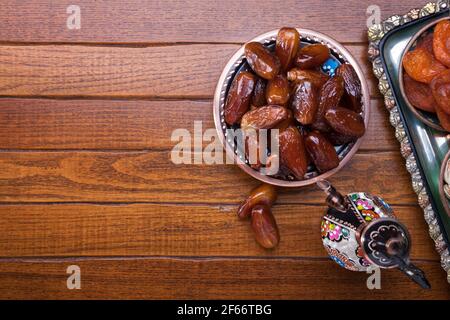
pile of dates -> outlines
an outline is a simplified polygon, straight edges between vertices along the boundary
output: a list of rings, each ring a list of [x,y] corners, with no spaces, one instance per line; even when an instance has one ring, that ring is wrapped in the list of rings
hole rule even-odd
[[[353,142],[365,134],[365,124],[362,117],[361,84],[355,71],[350,64],[341,64],[331,76],[323,72],[321,67],[331,56],[329,48],[321,43],[300,46],[300,35],[296,29],[286,27],[279,30],[274,51],[258,42],[250,42],[245,45],[245,58],[252,71],[242,71],[234,78],[228,93],[224,109],[225,122],[231,127],[239,127],[243,130],[279,129],[279,170],[272,176],[287,180],[304,180],[308,171],[323,173],[339,166],[339,159],[335,146]],[[243,219],[251,218],[252,226],[259,244],[266,248],[273,248],[279,243],[279,232],[270,208],[276,198],[276,191],[272,186],[263,185],[253,191],[239,209],[238,216]],[[270,162],[271,155],[266,163],[258,159],[249,163],[253,169],[259,170]],[[251,146],[260,147],[257,138],[246,137],[246,153]]]
[[[443,20],[435,26],[434,31],[423,36],[418,40],[414,49],[407,52],[403,59],[403,67],[405,71],[403,79],[404,89],[408,101],[415,107],[421,110],[436,114],[442,127],[446,130],[450,131],[450,30],[450,20]]]
[[[361,84],[355,71],[350,64],[343,64],[338,67],[332,77],[321,71],[322,64],[330,58],[330,49],[324,44],[311,44],[300,48],[300,36],[296,28],[283,28],[278,32],[274,53],[258,41],[245,44],[245,54],[246,60],[252,71],[241,71],[232,82],[224,108],[225,122],[231,126],[240,126],[241,130],[279,129],[279,156],[280,170],[273,175],[289,180],[303,180],[311,164],[320,174],[339,166],[339,159],[334,146],[352,142],[361,137],[365,131],[364,121],[360,114],[362,110],[361,103]],[[255,138],[246,137],[246,152],[251,145],[259,145]],[[254,169],[258,170],[265,165],[259,158],[250,164]]]

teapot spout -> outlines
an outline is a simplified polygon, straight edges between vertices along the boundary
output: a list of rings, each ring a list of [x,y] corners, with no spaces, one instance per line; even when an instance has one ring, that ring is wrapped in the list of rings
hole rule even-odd
[[[430,289],[431,286],[425,275],[423,271],[410,262],[404,240],[404,238],[398,237],[393,237],[385,243],[378,243],[379,254],[392,261],[397,264],[397,268],[405,274],[412,280],[423,288],[426,289]]]
[[[406,263],[404,264],[406,265],[397,267],[411,279],[423,288],[425,289],[429,289],[432,287],[431,286],[429,282],[425,276],[425,273],[420,269],[413,264],[411,263]]]

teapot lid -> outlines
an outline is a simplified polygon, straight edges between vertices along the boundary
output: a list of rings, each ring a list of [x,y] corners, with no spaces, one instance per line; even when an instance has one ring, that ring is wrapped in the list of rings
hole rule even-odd
[[[399,222],[396,219],[388,217],[384,217],[374,220],[366,225],[361,233],[360,239],[362,248],[366,259],[376,265],[382,268],[392,268],[399,267],[399,259],[405,261],[409,261],[410,240],[410,236],[406,228]]]

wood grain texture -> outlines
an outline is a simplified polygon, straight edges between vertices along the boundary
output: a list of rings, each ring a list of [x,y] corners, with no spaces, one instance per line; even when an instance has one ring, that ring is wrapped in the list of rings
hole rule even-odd
[[[330,1],[303,0],[299,1],[207,1],[80,0],[76,2],[41,0],[22,1],[4,0],[0,12],[0,299],[92,299],[96,298],[179,299],[405,299],[450,299],[450,290],[432,243],[395,138],[367,57],[366,8],[374,3],[368,0]],[[175,165],[170,161],[171,133],[176,127],[192,130],[195,119],[203,121],[203,129],[212,128],[212,96],[222,68],[240,45],[257,35],[284,25],[292,25],[322,32],[344,43],[360,64],[368,81],[372,98],[371,121],[359,153],[331,182],[342,192],[364,190],[382,196],[392,205],[398,217],[410,230],[413,239],[412,258],[426,272],[433,290],[423,291],[396,270],[382,272],[382,290],[369,291],[365,285],[368,274],[346,271],[325,257],[319,234],[320,219],[325,208],[323,193],[313,188],[282,190],[274,210],[281,232],[281,245],[273,251],[262,250],[254,241],[248,221],[238,221],[235,216],[237,205],[258,182],[246,175],[234,165]],[[383,18],[423,6],[425,0],[393,1],[377,2]],[[68,290],[66,268],[74,263],[82,269],[82,290]],[[68,30],[66,7],[75,3],[81,7],[81,30]]]
[[[326,209],[326,205],[275,205],[273,209],[281,234],[281,244],[274,250],[264,250],[255,242],[249,221],[241,221],[236,218],[237,205],[175,205],[147,204],[125,205],[0,205],[0,257],[27,256],[127,256],[131,255],[144,256],[214,256],[317,257],[326,257],[319,231],[322,217]],[[409,228],[413,241],[412,258],[440,261],[427,232],[428,229],[418,206],[409,207],[395,206],[394,210],[398,218]]]
[[[259,183],[239,169],[236,165],[176,165],[170,161],[170,151],[144,151],[142,152],[0,152],[0,202],[50,202],[84,201],[91,202],[133,202],[137,201],[203,203],[237,203],[248,192]],[[358,154],[337,174],[330,179],[338,189],[348,192],[362,190],[366,190],[384,197],[390,204],[416,204],[417,198],[411,187],[411,179],[398,152],[381,152],[377,153]],[[283,191],[280,197],[280,203],[323,203],[324,194],[312,186],[301,189]],[[370,190],[367,190],[368,179],[370,179]]]
[[[372,4],[379,5],[382,19],[394,14],[404,14],[414,7],[421,7],[427,2],[423,0],[393,1],[379,1],[375,3],[369,0],[328,1],[306,0],[299,1],[291,0],[281,2],[277,1],[244,1],[234,0],[226,1],[212,0],[188,1],[174,0],[162,2],[154,1],[130,0],[125,2],[118,0],[77,0],[76,4],[81,8],[81,30],[69,30],[66,26],[68,15],[65,10],[73,2],[67,1],[35,0],[23,2],[19,1],[3,0],[0,15],[0,40],[18,42],[82,42],[107,43],[202,42],[245,42],[264,32],[286,26],[302,27],[322,32],[342,42],[367,42],[366,10]]]
[[[137,48],[119,47],[55,45],[37,46],[0,46],[0,96],[12,96],[75,97],[152,98],[212,98],[218,80],[223,68],[232,55],[240,46],[231,44],[217,45],[178,45]],[[371,69],[367,59],[366,46],[351,44],[348,48],[359,62],[371,84],[370,91],[373,96],[379,96]]]
[[[46,260],[39,262],[0,262],[0,299],[21,298],[48,299],[117,299],[121,298],[136,299],[356,299],[450,299],[450,292],[444,280],[445,273],[437,262],[417,262],[417,265],[425,271],[432,286],[432,290],[424,290],[420,288],[397,270],[381,271],[381,290],[369,290],[366,285],[368,274],[357,272],[347,271],[328,259],[313,260],[291,259],[200,259],[193,260],[164,258],[138,259],[77,260],[69,259],[60,261]],[[81,268],[81,290],[68,290],[66,286],[67,275],[66,268],[74,263]]]
[[[0,149],[19,149],[23,150],[34,149],[46,150],[71,149],[85,150],[105,149],[136,150],[140,149],[163,150],[171,150],[176,143],[171,140],[172,132],[177,128],[187,128],[193,135],[194,121],[201,121],[203,130],[214,128],[212,112],[212,100],[206,101],[132,101],[76,100],[20,99],[0,99]],[[371,100],[370,119],[369,126],[360,148],[364,151],[370,150],[385,151],[397,151],[399,147],[394,135],[394,131],[390,126],[386,110],[381,99]],[[203,146],[207,145],[209,141],[204,141]]]

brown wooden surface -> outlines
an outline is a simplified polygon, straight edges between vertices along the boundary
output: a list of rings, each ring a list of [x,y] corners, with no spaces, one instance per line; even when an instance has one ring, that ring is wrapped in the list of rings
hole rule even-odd
[[[149,204],[115,205],[63,204],[50,206],[40,205],[4,205],[2,212],[3,218],[0,227],[0,257],[15,257],[19,251],[22,256],[124,256],[133,255],[146,256],[221,256],[326,257],[317,231],[321,218],[319,214],[312,215],[308,212],[319,212],[324,208],[311,205],[276,204],[274,208],[283,243],[273,251],[267,251],[258,246],[253,239],[249,224],[234,222],[236,205],[207,205]],[[414,240],[412,254],[417,259],[438,261],[432,245],[428,238],[425,221],[417,221],[412,217],[420,215],[420,209],[413,207],[394,206],[398,217],[410,227],[410,232]],[[78,235],[81,229],[84,236]]]
[[[450,299],[448,284],[442,280],[443,272],[438,262],[415,262],[428,274],[433,290],[424,290],[419,288],[402,274],[394,271],[381,271],[381,282],[382,290],[369,290],[366,286],[367,274],[343,270],[336,264],[328,259],[281,258],[277,259],[233,258],[212,257],[208,259],[143,257],[132,258],[109,258],[102,260],[92,258],[75,260],[71,259],[11,260],[3,262],[0,272],[3,286],[16,290],[0,290],[0,298],[29,298],[31,290],[34,298],[75,299],[87,299],[98,298],[111,299],[128,298],[143,299],[151,297],[157,299],[219,299],[352,299],[416,299],[420,300],[440,298]],[[78,265],[83,272],[82,288],[78,290],[66,290],[66,268],[72,264]]]
[[[75,45],[3,46],[0,56],[0,68],[3,72],[0,78],[0,96],[11,96],[68,97],[135,98],[211,98],[221,72],[229,57],[241,46],[232,44],[193,44],[191,45],[175,45],[139,48],[90,46]],[[366,45],[347,45],[350,52],[360,61],[367,78],[374,79],[367,57]],[[370,91],[372,96],[379,96],[375,82],[370,81]],[[34,79],[29,82],[23,82],[24,78]]]
[[[23,150],[31,149],[38,150],[96,150],[100,149],[115,150],[171,150],[174,144],[171,140],[171,132],[178,128],[187,128],[192,132],[194,125],[194,121],[202,121],[203,129],[214,128],[212,109],[212,100],[199,101],[191,100],[160,101],[100,100],[58,100],[16,99],[2,98],[0,102],[0,139],[4,150],[18,149]],[[392,133],[388,118],[383,107],[383,99],[371,99],[370,121],[367,134],[364,139],[360,149],[366,151],[374,150],[381,151],[398,151],[397,141]],[[209,143],[205,141],[204,146]]]
[[[394,299],[450,299],[450,290],[414,192],[373,76],[366,52],[365,11],[371,1],[289,1],[281,5],[274,1],[191,1],[78,1],[82,14],[82,30],[68,30],[66,8],[71,3],[35,0],[26,2],[3,1],[0,15],[0,298],[88,299],[95,298],[255,298],[325,299],[329,298]],[[363,190],[381,195],[392,205],[398,216],[409,228],[413,239],[412,258],[427,274],[433,288],[424,292],[395,270],[382,271],[382,290],[368,290],[366,284],[367,274],[346,271],[327,259],[320,240],[320,219],[325,209],[323,194],[312,187],[299,190],[282,190],[274,209],[282,239],[278,249],[271,251],[262,250],[253,239],[249,224],[235,219],[237,205],[257,182],[232,165],[174,165],[170,160],[172,130],[179,128],[193,129],[193,121],[202,120],[204,129],[213,128],[212,96],[222,68],[240,44],[263,32],[280,27],[280,23],[324,32],[345,44],[362,66],[371,87],[371,116],[369,128],[360,150],[349,165],[330,180],[343,192]],[[416,0],[397,2],[384,0],[378,2],[383,18],[425,4]],[[74,263],[82,269],[82,290],[68,290],[66,268]],[[332,7],[325,20],[323,8]]]

